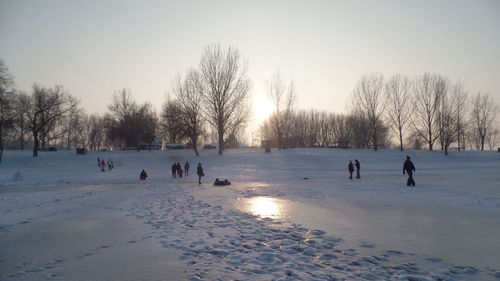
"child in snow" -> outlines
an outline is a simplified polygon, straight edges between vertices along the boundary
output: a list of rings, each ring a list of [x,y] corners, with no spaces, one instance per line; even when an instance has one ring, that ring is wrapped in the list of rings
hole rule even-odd
[[[179,177],[182,178],[183,173],[183,169],[181,168],[179,168],[178,171]]]
[[[197,170],[197,174],[199,177],[199,184],[201,184],[201,177],[205,176],[204,173],[202,166],[202,164],[200,163],[198,163]]]
[[[102,159],[100,164],[101,170],[103,173],[105,171],[106,161],[105,163],[104,159]]]
[[[140,174],[140,180],[145,180],[147,177],[148,176],[145,170],[143,169]]]
[[[360,179],[360,163],[356,158],[355,162],[356,172],[357,172],[356,179]]]
[[[184,166],[185,177],[186,176],[188,176],[190,167],[190,165],[188,161],[187,160]]]
[[[349,180],[350,178],[352,181],[352,175],[354,171],[354,166],[351,160],[350,161],[348,165],[348,170],[350,174]]]

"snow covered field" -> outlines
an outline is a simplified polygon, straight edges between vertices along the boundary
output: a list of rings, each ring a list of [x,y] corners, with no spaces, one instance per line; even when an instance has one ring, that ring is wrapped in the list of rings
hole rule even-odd
[[[500,152],[453,152],[447,157],[439,152],[417,151],[383,151],[315,149],[292,149],[265,154],[259,149],[227,150],[224,156],[217,156],[215,151],[202,151],[202,156],[197,159],[192,151],[147,151],[91,152],[83,157],[67,151],[44,152],[37,158],[32,158],[29,151],[6,151],[0,169],[0,280],[500,280]],[[206,175],[201,186],[194,174],[180,179],[170,179],[170,167],[173,161],[187,161],[194,167],[202,161]],[[416,166],[416,188],[407,188],[402,173],[403,160],[408,153]],[[348,180],[347,162],[356,159],[361,161],[361,180]],[[113,171],[98,172],[97,156],[113,159],[116,167]],[[216,177],[232,181],[232,186],[216,187],[211,184]],[[142,182],[137,179],[142,168],[147,170],[149,178]]]

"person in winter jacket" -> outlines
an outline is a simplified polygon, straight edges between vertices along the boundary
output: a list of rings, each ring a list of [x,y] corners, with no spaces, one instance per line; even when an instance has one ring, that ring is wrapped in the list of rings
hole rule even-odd
[[[145,170],[143,169],[140,174],[140,180],[145,180],[147,177],[148,176]]]
[[[177,166],[177,164],[175,163],[171,166],[172,178],[176,178]]]
[[[108,168],[108,170],[112,170],[114,167],[114,165],[110,157],[107,162]]]
[[[190,165],[188,161],[187,160],[184,166],[185,177],[186,176],[188,176],[190,167]]]
[[[202,164],[200,163],[198,163],[197,170],[197,174],[199,177],[199,184],[201,184],[201,177],[205,176],[202,166]]]
[[[106,163],[104,160],[105,159],[102,159],[100,164],[101,170],[103,173],[105,171]]]
[[[355,163],[356,170],[357,176],[356,174],[356,179],[360,179],[360,163],[356,158]]]
[[[179,169],[180,171],[181,167],[180,162],[177,162],[176,167],[176,171],[178,176],[180,176]]]
[[[352,175],[354,171],[354,166],[351,160],[348,165],[348,170],[350,174],[349,180],[350,179],[352,179]]]
[[[177,171],[180,178],[182,178],[183,174],[183,169],[181,168],[180,167]]]
[[[405,174],[405,171],[408,175],[407,186],[415,186],[415,182],[413,178],[413,172],[416,170],[414,165],[410,159],[410,156],[407,156],[407,158],[403,166],[403,174]]]

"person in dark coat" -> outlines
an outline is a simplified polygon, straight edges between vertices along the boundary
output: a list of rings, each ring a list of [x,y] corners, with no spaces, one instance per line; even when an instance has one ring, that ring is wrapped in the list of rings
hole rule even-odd
[[[403,174],[407,173],[408,175],[407,186],[415,186],[415,182],[413,178],[413,172],[415,171],[415,167],[411,160],[409,156],[407,156],[407,158],[403,166]]]
[[[352,179],[352,175],[354,171],[354,166],[351,160],[348,165],[348,170],[350,174],[349,180],[350,179]]]
[[[201,184],[201,177],[205,176],[204,173],[201,163],[198,163],[197,170],[197,174],[199,177],[199,184]]]
[[[145,170],[143,169],[140,174],[140,180],[145,180],[147,177],[148,176]]]
[[[187,160],[184,166],[185,177],[186,176],[188,176],[190,167],[190,165],[188,161]]]
[[[360,163],[356,158],[355,163],[356,170],[357,176],[356,174],[356,179],[360,179]]]
[[[177,167],[176,163],[175,163],[171,166],[172,178],[176,178]]]

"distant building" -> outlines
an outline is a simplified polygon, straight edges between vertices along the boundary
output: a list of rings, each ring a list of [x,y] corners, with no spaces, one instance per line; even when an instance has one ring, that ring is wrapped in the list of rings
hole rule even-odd
[[[162,137],[157,136],[151,143],[141,142],[139,144],[139,149],[142,150],[161,150],[163,142]]]

